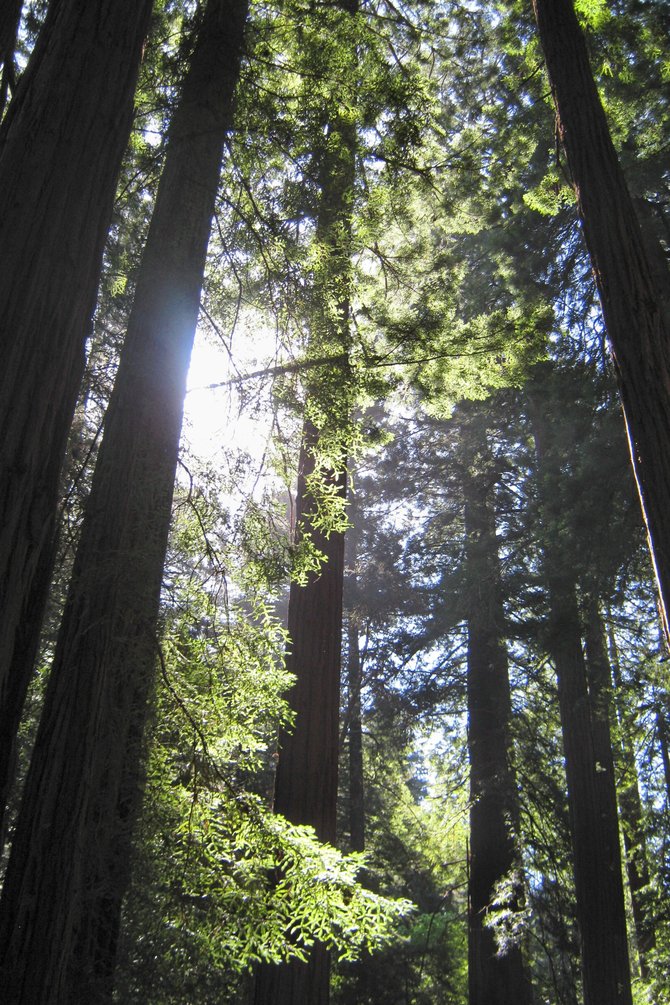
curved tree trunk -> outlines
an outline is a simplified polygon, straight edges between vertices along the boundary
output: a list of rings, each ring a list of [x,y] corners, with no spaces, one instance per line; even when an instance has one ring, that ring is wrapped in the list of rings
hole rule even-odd
[[[521,868],[514,832],[520,816],[510,737],[511,699],[496,534],[495,513],[491,499],[496,476],[484,429],[476,429],[477,417],[466,424],[462,438],[467,467],[463,474],[464,513],[466,541],[468,650],[467,671],[468,721],[468,751],[470,766],[470,854],[468,892],[468,1005],[530,1005],[533,995],[518,944],[498,953],[494,931],[485,924],[498,884],[507,879],[518,890],[519,880],[514,874]],[[519,909],[519,893],[512,893],[505,905],[512,910]]]
[[[589,63],[585,41],[574,12],[572,0],[532,0],[556,109],[559,134],[566,152],[600,298],[624,412],[632,460],[648,532],[650,547],[659,588],[666,637],[670,644],[670,509],[667,504],[670,492],[670,274],[661,248],[651,235],[643,235],[612,141]]]
[[[186,379],[196,322],[211,220],[214,209],[225,133],[230,127],[246,16],[246,0],[209,0],[201,23],[181,99],[169,131],[166,159],[140,270],[132,312],[88,502],[40,726],[26,785],[0,908],[0,968],[7,1005],[63,1005],[109,1002],[122,895],[128,882],[132,830],[142,791],[143,731],[153,687],[159,594],[169,526]]]
[[[152,0],[59,0],[52,9],[1,129],[0,174],[0,814],[4,810],[14,757],[15,739],[37,642],[26,637],[26,625],[32,623],[38,632],[47,587],[36,580],[49,570],[57,508],[59,476],[84,364],[84,345],[95,303],[103,252],[121,160],[131,127],[133,102],[142,46],[148,26]]]

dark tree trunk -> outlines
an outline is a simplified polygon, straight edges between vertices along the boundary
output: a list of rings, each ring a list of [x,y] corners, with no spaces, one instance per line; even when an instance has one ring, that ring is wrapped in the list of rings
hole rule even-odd
[[[306,418],[303,430],[297,494],[296,534],[308,532],[326,559],[321,569],[304,587],[293,583],[290,589],[288,625],[291,646],[286,665],[297,677],[288,699],[296,714],[294,730],[280,737],[274,800],[274,810],[295,823],[312,825],[321,841],[335,843],[339,744],[339,716],[344,564],[344,533],[334,532],[327,537],[313,526],[311,516],[315,504],[306,482],[315,470],[315,455],[324,432]],[[356,126],[347,118],[335,113],[329,122],[326,141],[317,161],[320,191],[316,238],[327,249],[313,286],[312,342],[320,356],[346,355],[350,345],[351,237],[356,141]],[[306,964],[296,960],[280,965],[262,965],[256,974],[254,1005],[327,1005],[329,998],[329,954],[321,943],[315,945]],[[327,418],[329,432],[339,435],[339,427],[349,423],[349,375],[347,366],[321,370],[321,381],[311,389],[306,408],[308,416],[312,402]],[[320,470],[320,476],[343,498],[346,494],[346,456],[342,456],[340,470]],[[347,13],[356,8],[343,3],[338,5]]]
[[[294,730],[280,736],[273,809],[294,823],[312,825],[321,841],[335,844],[338,776],[340,680],[344,563],[344,533],[332,533],[327,537],[310,523],[312,501],[305,482],[314,470],[314,450],[319,434],[309,422],[305,424],[299,467],[296,523],[298,533],[308,531],[325,560],[318,574],[312,574],[306,586],[291,583],[289,602],[288,627],[291,643],[286,666],[297,678],[287,698],[296,715]],[[255,1002],[261,1005],[326,1005],[329,996],[329,954],[322,945],[316,944],[307,962],[293,961],[280,965],[262,965],[256,977]],[[337,476],[329,474],[339,494],[346,494],[345,472]]]
[[[84,345],[94,307],[104,246],[121,160],[131,126],[133,101],[141,51],[149,20],[152,0],[60,0],[51,13],[1,129],[0,177],[0,738],[0,813],[4,809],[15,751],[15,739],[37,643],[26,637],[26,624],[38,630],[47,586],[35,580],[50,569],[60,471],[84,364]]]
[[[641,975],[645,980],[648,976],[647,954],[656,944],[654,923],[645,903],[644,892],[649,887],[650,879],[642,805],[634,747],[631,738],[634,727],[634,717],[626,706],[621,693],[622,682],[617,648],[614,633],[610,630],[608,634],[608,645],[604,645],[603,657],[611,676],[614,687],[614,703],[621,736],[618,754],[619,774],[623,781],[618,790],[619,805],[626,857],[626,867],[631,896]],[[601,613],[597,611],[599,626],[597,630],[601,638],[605,638],[605,628]]]
[[[611,760],[603,751],[604,742],[598,730],[603,727],[592,716],[586,665],[581,641],[582,633],[572,555],[565,554],[561,541],[561,516],[552,487],[560,473],[560,466],[552,455],[549,432],[539,399],[531,407],[536,446],[539,488],[543,519],[544,574],[549,601],[548,650],[556,668],[569,806],[578,924],[580,934],[585,1005],[632,1005],[632,999],[615,788]]]
[[[360,852],[365,851],[365,797],[363,759],[363,741],[361,697],[362,671],[359,638],[359,625],[355,615],[350,613],[348,621],[348,661],[347,666],[348,702],[349,804],[350,839],[352,850]]]
[[[532,989],[525,971],[520,945],[513,945],[498,954],[494,931],[485,924],[495,894],[497,884],[507,879],[513,886],[505,905],[512,910],[520,908],[520,859],[513,834],[520,818],[510,735],[511,700],[495,521],[492,497],[496,475],[483,430],[475,430],[476,423],[466,424],[463,439],[468,466],[463,475],[467,576],[468,667],[467,679],[468,713],[468,750],[470,765],[470,853],[468,895],[468,965],[469,1005],[521,1005],[532,1002]]]
[[[246,15],[246,0],[210,0],[201,21],[182,96],[169,131],[166,160],[139,274],[130,321],[88,502],[38,735],[25,790],[0,908],[0,959],[6,1005],[50,1005],[109,1002],[122,895],[128,883],[132,830],[142,791],[143,731],[152,692],[157,653],[156,624],[178,450],[186,376],[196,324],[211,218],[214,210],[225,131],[230,128]]]
[[[0,118],[2,116],[10,91],[14,91],[16,82],[15,51],[23,3],[22,0],[5,0],[4,4],[0,11],[0,65],[2,69],[2,74],[0,78]]]
[[[665,711],[662,709],[657,709],[656,714],[656,734],[658,741],[663,765],[666,796],[666,811],[670,814],[670,746],[668,742],[668,729]]]
[[[662,606],[665,634],[669,641],[670,570],[670,438],[670,276],[658,243],[643,236],[612,141],[589,63],[586,45],[571,0],[532,0],[556,108],[559,135],[564,146],[577,197],[579,210],[601,302],[625,417],[632,460],[646,522]]]
[[[344,534],[334,532],[327,537],[310,524],[310,498],[305,482],[314,469],[313,449],[318,437],[317,431],[307,423],[300,458],[297,521],[303,531],[308,529],[313,541],[326,558],[319,572],[312,575],[306,586],[291,583],[288,623],[291,646],[286,666],[297,678],[289,694],[289,702],[296,714],[296,728],[281,737],[275,787],[274,810],[295,823],[312,825],[320,839],[334,845],[336,836],[336,805],[338,772],[340,672],[342,623],[342,589],[344,566]],[[345,493],[345,480],[343,474],[335,479],[338,493]]]

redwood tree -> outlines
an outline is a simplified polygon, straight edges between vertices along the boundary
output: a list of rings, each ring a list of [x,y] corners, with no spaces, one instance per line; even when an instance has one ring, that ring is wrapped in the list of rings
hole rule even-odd
[[[0,64],[2,68],[0,79],[0,117],[2,114],[10,91],[14,91],[16,84],[15,52],[22,7],[22,0],[7,0],[0,11]]]
[[[565,149],[586,240],[599,293],[627,427],[631,457],[645,517],[662,606],[666,636],[670,640],[670,511],[667,504],[670,494],[670,276],[662,248],[649,232],[643,234],[609,130],[590,66],[586,44],[571,0],[532,0],[556,109],[558,134]]]
[[[61,465],[84,365],[84,345],[94,307],[103,251],[121,160],[130,130],[136,81],[152,5],[151,0],[63,0],[52,4],[41,35],[0,130],[0,814],[4,808],[12,770],[16,733],[37,644],[36,637],[47,592]]]
[[[338,366],[319,370],[320,381],[309,388],[299,463],[296,516],[296,536],[308,534],[324,560],[318,572],[311,574],[306,585],[291,583],[288,619],[290,646],[286,666],[297,677],[288,699],[296,714],[294,730],[280,736],[273,808],[293,822],[312,825],[321,840],[335,843],[338,777],[340,684],[344,566],[344,532],[337,530],[326,532],[318,525],[318,488],[315,493],[315,476],[333,496],[346,496],[346,458],[342,452],[336,467],[324,465],[318,453],[325,436],[339,437],[338,426],[349,423],[348,368]],[[311,342],[320,355],[346,355],[350,340],[351,242],[357,127],[346,108],[326,111],[329,124],[314,158],[319,188],[315,239],[324,249],[312,289]],[[295,1005],[299,1002],[326,1005],[329,998],[329,955],[323,944],[315,944],[306,963],[296,960],[277,966],[264,965],[257,972],[255,1005]],[[337,4],[345,17],[356,12],[356,2]],[[319,428],[311,413],[326,417]],[[348,53],[346,58],[355,61],[355,53]]]
[[[567,498],[570,488],[553,440],[546,404],[547,389],[535,386],[528,398],[536,449],[538,489],[542,518],[543,573],[547,591],[549,611],[546,646],[556,670],[567,787],[585,1005],[632,1005],[630,970],[615,785],[611,752],[604,751],[604,723],[597,705],[602,696],[597,688],[590,691],[582,640],[582,630],[577,591],[576,556],[570,551],[569,516],[562,508],[561,484]]]
[[[468,882],[468,1005],[531,1005],[532,992],[518,943],[498,949],[493,929],[487,926],[487,915],[492,906],[497,884],[507,880],[512,893],[504,905],[513,911],[520,908],[520,878],[514,874],[521,868],[514,832],[520,818],[510,732],[511,699],[500,576],[493,494],[500,473],[488,445],[486,433],[475,413],[474,420],[464,423],[463,487],[467,573],[466,612],[468,631],[467,677],[468,718],[468,753],[470,765],[470,856]]]
[[[216,198],[225,133],[230,127],[246,17],[246,0],[209,0],[202,16],[180,102],[169,129],[166,159],[139,273],[132,311],[87,507],[42,716],[15,834],[0,910],[0,970],[7,1003],[107,1002],[110,997],[121,901],[128,880],[132,830],[141,795],[143,734],[157,657],[156,624],[180,434],[185,384],[196,323],[210,226]]]

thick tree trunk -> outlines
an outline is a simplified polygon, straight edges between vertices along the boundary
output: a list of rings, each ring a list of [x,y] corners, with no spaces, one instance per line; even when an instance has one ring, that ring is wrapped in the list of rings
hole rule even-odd
[[[274,810],[295,823],[312,825],[321,840],[334,844],[336,836],[336,805],[338,770],[340,673],[342,624],[342,590],[344,567],[344,534],[334,532],[327,537],[310,524],[310,496],[305,483],[314,469],[313,449],[319,434],[310,424],[306,424],[300,459],[297,520],[300,527],[309,532],[316,546],[324,555],[325,561],[318,573],[311,575],[307,585],[291,584],[289,604],[288,628],[291,644],[286,667],[297,676],[289,695],[289,702],[296,714],[296,728],[281,737],[275,787]],[[345,493],[345,477],[343,473],[334,480],[339,494]]]
[[[531,407],[536,446],[539,487],[544,525],[543,543],[544,573],[549,603],[548,650],[556,669],[570,818],[578,923],[580,934],[585,1005],[632,1005],[632,998],[615,787],[611,762],[603,751],[604,743],[592,715],[573,564],[561,545],[561,520],[550,485],[560,473],[552,455],[549,431],[538,399]]]
[[[290,590],[288,628],[291,643],[286,666],[297,678],[288,696],[289,704],[296,714],[294,731],[281,735],[275,785],[274,810],[294,823],[312,825],[321,841],[335,844],[338,773],[340,680],[344,562],[344,534],[334,532],[327,537],[310,524],[311,499],[305,483],[314,469],[313,449],[319,434],[309,423],[305,425],[299,468],[297,526],[308,531],[325,560],[318,574],[313,574],[305,587],[292,582]],[[257,974],[255,996],[256,1005],[319,1005],[328,1001],[329,973],[329,955],[322,945],[316,944],[306,964],[296,960],[279,966],[263,965]],[[334,480],[338,493],[345,494],[345,477],[343,473]]]
[[[662,606],[665,632],[670,644],[670,509],[667,504],[670,492],[670,274],[660,248],[649,254],[650,241],[644,239],[610,135],[589,62],[585,41],[574,12],[572,0],[532,0],[556,108],[559,135],[564,146],[577,197],[586,242],[591,258],[614,362],[627,427],[631,456],[646,522]]]
[[[196,324],[211,218],[214,210],[225,131],[230,128],[246,15],[246,0],[208,0],[179,103],[170,128],[166,159],[139,274],[131,317],[88,502],[42,718],[26,785],[0,907],[0,963],[6,1005],[49,1005],[109,1002],[121,900],[128,881],[132,830],[142,791],[143,729],[151,697],[157,653],[156,624],[178,450],[186,376]]]
[[[84,345],[94,307],[104,245],[121,159],[131,126],[133,99],[143,42],[148,26],[152,0],[62,0],[55,4],[1,129],[0,180],[0,813],[4,809],[14,755],[16,734],[37,642],[26,638],[25,627],[31,620],[38,630],[46,587],[35,579],[49,569],[57,505],[59,476],[84,364]]]
[[[468,704],[468,750],[470,765],[470,853],[468,895],[468,965],[469,1005],[521,1005],[532,1002],[532,989],[523,964],[521,948],[514,944],[498,954],[494,931],[485,924],[498,884],[507,879],[513,886],[505,905],[515,911],[519,906],[519,878],[520,860],[513,833],[520,817],[510,738],[511,701],[495,522],[495,515],[491,498],[496,478],[483,431],[475,431],[475,424],[468,424],[463,437],[470,463],[463,476],[467,574],[468,664],[467,684]]]
[[[308,532],[326,559],[321,569],[304,587],[293,583],[290,589],[288,625],[291,646],[286,665],[297,677],[288,699],[296,714],[294,730],[280,737],[275,785],[274,810],[293,822],[312,825],[321,840],[334,844],[336,837],[341,651],[344,569],[344,533],[335,532],[327,537],[314,527],[311,517],[315,503],[309,491],[308,480],[315,470],[315,454],[325,433],[340,438],[340,427],[349,421],[351,396],[348,367],[321,370],[321,380],[311,388],[306,407],[308,417],[312,405],[324,416],[325,428],[318,428],[307,417],[304,424],[298,476],[296,533]],[[328,121],[316,160],[320,190],[315,239],[326,249],[314,274],[310,340],[319,356],[346,356],[350,346],[351,245],[357,135],[355,123],[337,108]],[[255,1005],[327,1005],[329,998],[329,954],[321,943],[315,945],[306,964],[295,960],[281,965],[260,966],[255,981]],[[346,494],[346,456],[342,456],[339,470],[321,470],[320,475],[343,498]],[[357,0],[344,0],[335,4],[347,15],[357,10]],[[355,52],[347,53],[355,69]]]

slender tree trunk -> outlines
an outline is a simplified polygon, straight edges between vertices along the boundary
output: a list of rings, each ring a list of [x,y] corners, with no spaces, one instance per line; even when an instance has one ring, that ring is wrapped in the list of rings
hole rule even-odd
[[[572,556],[564,553],[561,543],[561,520],[551,486],[560,473],[551,449],[550,435],[539,399],[531,404],[544,528],[543,537],[544,573],[549,603],[548,650],[556,668],[570,818],[578,923],[580,934],[585,1005],[632,1005],[632,997],[615,789],[610,754],[609,767],[602,749],[603,744],[592,716],[586,666],[581,641],[581,629]]]
[[[15,52],[23,4],[22,0],[5,0],[4,4],[0,11],[0,64],[2,68],[2,74],[0,78],[0,117],[1,119],[10,91],[14,91],[16,84]]]
[[[1,128],[0,182],[0,813],[4,810],[14,757],[16,735],[37,642],[25,636],[28,623],[38,632],[47,587],[36,579],[50,570],[60,473],[84,363],[84,345],[93,311],[103,252],[121,160],[131,126],[133,101],[142,46],[148,26],[152,0],[60,0],[53,8]]]
[[[202,18],[181,98],[169,131],[166,160],[139,274],[131,317],[88,502],[35,749],[28,776],[0,906],[0,968],[7,1005],[62,1005],[109,1002],[122,895],[128,883],[132,830],[142,791],[143,731],[152,692],[157,651],[156,624],[178,450],[185,384],[196,323],[210,226],[214,210],[225,131],[230,128],[246,15],[246,0],[209,0]]]
[[[621,674],[615,637],[611,630],[607,633],[608,642],[603,655],[608,661],[614,688],[614,703],[621,736],[618,754],[619,774],[623,781],[618,791],[619,805],[626,857],[626,866],[632,904],[641,975],[645,980],[649,976],[647,955],[655,946],[656,942],[654,925],[644,901],[644,891],[649,888],[650,878],[643,815],[643,807],[640,793],[636,760],[631,737],[634,724],[633,717],[621,697]],[[597,631],[601,639],[605,637],[605,628],[601,614],[597,612],[599,623]]]
[[[520,862],[514,831],[520,818],[510,738],[511,701],[499,567],[494,510],[491,496],[496,480],[484,430],[475,430],[476,422],[466,424],[463,438],[468,464],[463,480],[467,575],[468,668],[468,750],[470,765],[470,856],[468,894],[468,965],[469,1005],[521,1005],[532,1002],[532,989],[525,970],[520,945],[513,945],[498,953],[494,931],[485,924],[498,884],[506,880],[513,886],[504,904],[513,911],[520,907]]]
[[[657,709],[655,717],[656,721],[656,736],[658,740],[663,765],[666,796],[666,807],[668,812],[670,812],[670,746],[668,742],[668,727],[664,709]]]
[[[657,241],[643,237],[611,137],[589,63],[585,40],[574,12],[572,0],[532,0],[556,108],[559,135],[564,146],[577,197],[578,206],[598,288],[624,412],[632,460],[642,504],[661,601],[666,638],[670,641],[670,510],[666,504],[670,494],[670,276]]]
[[[348,662],[347,669],[349,726],[348,730],[349,750],[349,814],[351,849],[362,853],[365,849],[365,792],[364,783],[362,713],[361,696],[362,672],[359,639],[359,625],[356,616],[350,613],[348,623]]]

